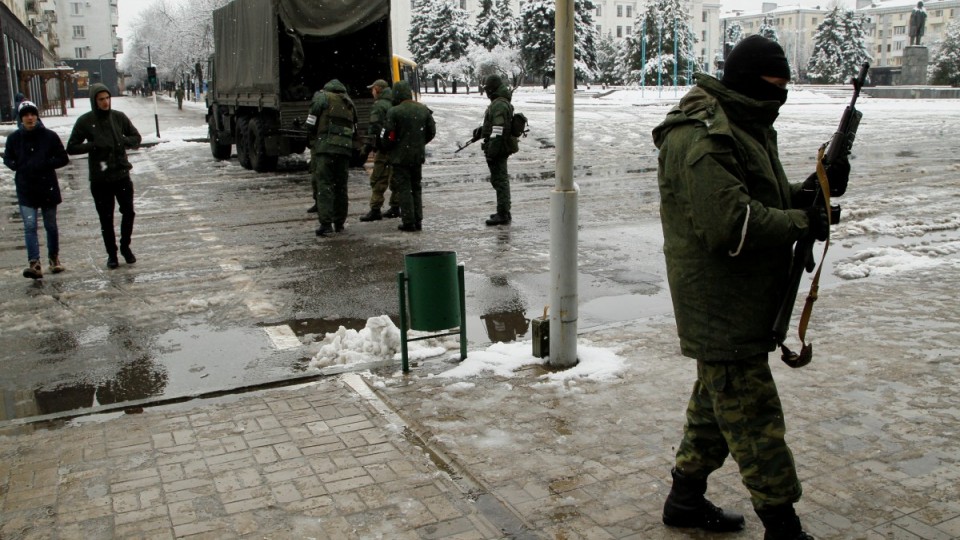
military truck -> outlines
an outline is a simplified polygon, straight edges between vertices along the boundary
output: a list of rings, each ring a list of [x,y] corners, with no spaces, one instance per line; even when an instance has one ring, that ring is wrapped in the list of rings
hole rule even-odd
[[[356,106],[360,125],[358,131],[363,134],[373,100],[366,86],[376,79],[393,80],[391,69],[390,0],[366,0],[362,2],[346,2],[334,0],[235,0],[213,12],[214,50],[208,69],[210,80],[206,101],[210,145],[213,158],[220,160],[230,159],[235,144],[238,161],[243,167],[261,172],[275,170],[279,157],[303,152],[308,145],[306,123],[312,96],[330,80],[336,78],[345,85]]]

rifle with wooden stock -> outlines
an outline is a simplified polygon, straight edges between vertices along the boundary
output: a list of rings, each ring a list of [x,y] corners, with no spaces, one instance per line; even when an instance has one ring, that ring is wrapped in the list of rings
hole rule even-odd
[[[787,290],[781,301],[777,315],[772,328],[772,335],[782,352],[782,360],[791,367],[797,368],[807,365],[812,359],[812,344],[805,343],[805,334],[813,304],[817,298],[822,263],[829,245],[829,237],[825,242],[819,269],[813,256],[813,247],[816,240],[811,235],[799,240],[795,243]],[[830,166],[847,157],[851,151],[862,114],[855,106],[869,69],[869,63],[864,62],[856,78],[851,81],[854,91],[850,104],[845,109],[837,130],[828,143],[821,146],[818,153],[816,177],[812,206],[824,205],[830,225],[839,223],[840,207],[830,205],[830,187],[828,179]],[[792,352],[784,343],[803,274],[811,271],[817,269],[802,311],[798,327],[798,333],[802,348],[799,353]]]

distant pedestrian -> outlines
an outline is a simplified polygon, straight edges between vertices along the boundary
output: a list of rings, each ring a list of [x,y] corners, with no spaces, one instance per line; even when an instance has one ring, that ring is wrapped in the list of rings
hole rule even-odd
[[[379,79],[368,86],[375,101],[371,108],[367,138],[362,154],[366,157],[372,150],[376,151],[373,168],[370,174],[371,197],[370,202],[370,211],[359,219],[364,222],[375,221],[385,218],[391,218],[400,217],[399,197],[395,186],[392,181],[392,170],[387,159],[387,151],[380,146],[379,136],[386,121],[387,115],[392,106],[392,92],[385,80]],[[386,213],[381,213],[381,209],[384,203],[384,193],[389,186],[391,190],[389,208]]]
[[[15,172],[15,182],[18,202],[23,224],[28,262],[28,267],[22,272],[25,278],[42,279],[38,233],[38,215],[42,215],[43,224],[46,234],[49,269],[50,273],[58,273],[64,270],[59,258],[59,239],[57,219],[57,207],[62,201],[56,170],[69,163],[69,158],[58,135],[40,124],[38,107],[30,101],[23,99],[18,110],[18,119],[24,125],[7,138],[3,158],[4,164]]]
[[[115,201],[119,208],[121,216],[119,251],[127,264],[134,264],[137,260],[131,249],[131,242],[135,215],[134,206],[134,187],[130,177],[131,166],[125,150],[137,147],[141,141],[141,135],[125,114],[111,109],[111,94],[106,86],[98,83],[90,86],[90,99],[92,111],[78,117],[68,140],[67,151],[70,155],[88,154],[90,188],[99,217],[104,245],[108,256],[107,267],[113,269],[118,268],[117,247],[114,226]]]
[[[346,87],[337,79],[332,79],[319,91],[315,93],[307,120],[308,134],[313,142],[314,154],[314,171],[312,176],[320,226],[315,232],[317,236],[325,237],[334,232],[343,232],[348,209],[347,184],[350,160],[353,153],[353,140],[356,128],[357,116],[354,104],[347,93]]]
[[[514,111],[511,101],[512,93],[498,75],[487,76],[484,87],[487,96],[491,101],[485,112],[482,126],[478,128],[483,139],[482,147],[490,173],[490,182],[496,193],[496,213],[486,220],[487,226],[509,225],[512,221],[509,177],[507,163],[509,156],[518,151],[518,141],[512,134],[511,129]]]
[[[388,152],[388,163],[392,166],[394,183],[399,193],[402,223],[397,229],[405,232],[422,231],[422,166],[425,161],[425,147],[436,135],[436,126],[431,110],[424,105],[413,100],[412,91],[408,82],[400,80],[393,85],[393,106],[388,113],[381,139]]]
[[[179,110],[182,110],[182,106],[185,95],[184,89],[181,85],[176,88],[175,95]]]

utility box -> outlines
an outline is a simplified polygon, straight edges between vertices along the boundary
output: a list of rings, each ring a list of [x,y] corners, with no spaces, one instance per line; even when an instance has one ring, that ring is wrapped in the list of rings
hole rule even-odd
[[[539,318],[535,318],[531,320],[531,325],[533,356],[540,358],[544,358],[549,356],[549,339],[550,321],[548,315],[548,309],[545,307],[543,317]]]

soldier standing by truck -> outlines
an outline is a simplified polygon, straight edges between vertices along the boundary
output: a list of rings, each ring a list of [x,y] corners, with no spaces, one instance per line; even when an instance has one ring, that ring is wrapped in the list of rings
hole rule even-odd
[[[422,227],[422,165],[425,161],[425,145],[433,139],[436,133],[436,127],[431,110],[424,105],[413,100],[411,88],[408,82],[400,80],[393,85],[393,99],[394,107],[388,112],[381,139],[383,144],[389,151],[388,160],[393,170],[393,176],[400,198],[402,223],[397,229],[406,232],[420,231]]]
[[[387,153],[381,149],[379,142],[379,135],[386,120],[387,114],[392,106],[392,93],[387,82],[379,78],[368,87],[376,101],[371,109],[368,131],[368,138],[362,153],[365,157],[371,150],[376,149],[374,165],[370,175],[370,184],[372,192],[370,202],[370,211],[365,215],[360,217],[360,221],[365,222],[380,220],[384,217],[395,218],[400,216],[399,197],[395,185],[392,185],[392,171],[387,161]],[[384,202],[384,194],[389,185],[391,192],[388,212],[382,214],[381,209]]]
[[[348,209],[347,181],[349,165],[353,150],[353,138],[357,121],[356,108],[347,93],[346,87],[338,79],[333,79],[314,95],[307,121],[309,140],[313,141],[315,156],[314,170],[312,179],[315,187],[320,226],[316,231],[316,235],[324,237],[335,231],[339,232],[343,231]]]

